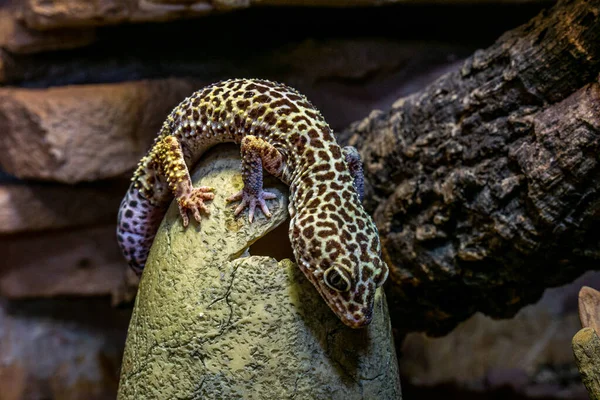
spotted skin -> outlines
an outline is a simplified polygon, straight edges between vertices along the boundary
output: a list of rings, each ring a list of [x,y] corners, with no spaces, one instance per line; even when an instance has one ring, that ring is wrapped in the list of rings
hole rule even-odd
[[[226,198],[232,202],[239,202],[234,212],[236,216],[247,208],[250,223],[258,210],[269,218],[268,200],[275,196],[263,189],[263,171],[270,173],[290,186],[290,221],[289,234],[296,261],[305,275],[313,284],[335,314],[348,326],[356,328],[368,325],[372,318],[375,290],[387,280],[388,268],[381,258],[381,249],[377,228],[362,206],[363,186],[362,166],[358,152],[352,147],[341,148],[337,143],[330,128],[320,113],[303,95],[283,84],[257,79],[234,79],[213,84],[189,96],[171,112],[146,156],[140,161],[119,212],[117,235],[122,251],[133,269],[141,274],[156,231],[170,201],[176,198],[184,227],[188,225],[190,214],[198,223],[209,210],[205,202],[214,198],[213,189],[208,187],[193,188],[188,171],[206,150],[219,143],[234,142],[241,145],[243,190]]]

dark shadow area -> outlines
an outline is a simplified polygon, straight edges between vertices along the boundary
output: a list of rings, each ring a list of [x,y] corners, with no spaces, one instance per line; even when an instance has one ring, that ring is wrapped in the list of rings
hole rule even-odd
[[[525,22],[552,3],[545,4],[529,4],[409,5],[405,4],[362,8],[254,7],[248,9],[187,20],[163,23],[146,23],[98,27],[97,33],[98,40],[92,45],[80,49],[50,52],[31,55],[12,55],[19,69],[6,77],[8,84],[26,87],[42,87],[72,84],[117,82],[129,80],[185,76],[210,81],[232,76],[251,76],[274,77],[285,72],[268,60],[272,52],[281,51],[283,55],[288,49],[306,41],[317,42],[369,38],[389,41],[418,42],[434,42],[463,48],[458,57],[465,57],[478,48],[488,46],[504,32]]]
[[[289,218],[266,235],[258,240],[249,247],[249,253],[253,256],[267,256],[275,258],[278,261],[285,259],[295,260],[292,250],[291,244],[289,239],[288,230],[290,220]]]

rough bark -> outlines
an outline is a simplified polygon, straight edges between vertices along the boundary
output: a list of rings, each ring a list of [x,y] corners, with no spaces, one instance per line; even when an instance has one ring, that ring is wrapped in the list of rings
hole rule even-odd
[[[373,211],[383,239],[384,251],[392,270],[387,289],[394,326],[400,331],[422,330],[435,335],[443,334],[478,310],[493,317],[510,317],[521,307],[538,299],[545,288],[566,283],[586,270],[596,268],[599,253],[598,232],[600,173],[597,156],[600,145],[600,86],[596,81],[600,65],[600,1],[561,1],[522,26],[506,33],[490,48],[476,52],[457,70],[445,75],[420,92],[399,100],[387,112],[374,112],[366,119],[354,124],[342,134],[342,141],[359,147],[364,161],[367,184],[366,206]]]

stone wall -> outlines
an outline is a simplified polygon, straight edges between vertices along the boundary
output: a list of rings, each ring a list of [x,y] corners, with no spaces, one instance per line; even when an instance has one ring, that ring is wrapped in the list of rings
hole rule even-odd
[[[0,169],[0,275],[0,392],[4,399],[114,399],[123,343],[137,279],[125,266],[114,237],[117,208],[135,163],[144,153],[169,110],[190,93],[211,82],[232,77],[254,76],[286,82],[309,96],[337,132],[375,109],[385,109],[400,97],[420,89],[479,48],[489,45],[503,32],[527,20],[551,2],[501,2],[468,6],[452,3],[422,5],[401,1],[344,1],[344,6],[375,5],[379,7],[329,7],[340,3],[311,1],[321,8],[275,7],[276,1],[233,1],[191,2],[114,0],[84,3],[74,1],[0,0]]]

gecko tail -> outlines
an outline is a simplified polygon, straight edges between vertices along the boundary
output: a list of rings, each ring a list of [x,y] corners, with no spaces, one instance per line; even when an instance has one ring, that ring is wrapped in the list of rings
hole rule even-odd
[[[121,203],[118,215],[117,231],[116,231],[118,243],[124,256],[131,268],[135,271],[138,276],[142,274],[150,249],[168,205],[157,206],[153,204],[141,194],[137,188],[132,183]]]

